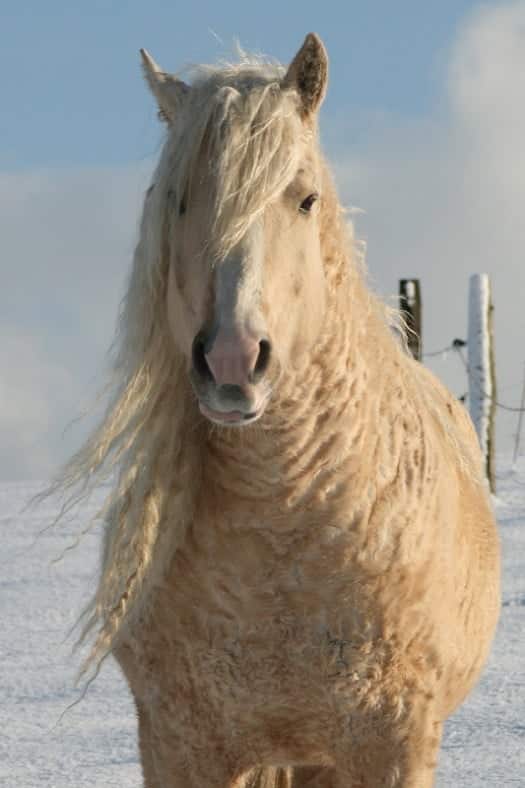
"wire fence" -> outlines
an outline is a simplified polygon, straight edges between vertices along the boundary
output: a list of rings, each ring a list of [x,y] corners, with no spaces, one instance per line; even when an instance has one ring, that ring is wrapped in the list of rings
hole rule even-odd
[[[456,338],[446,347],[436,351],[423,353],[422,359],[434,357],[441,357],[446,360],[448,353],[455,353],[460,360],[464,368],[467,375],[469,374],[469,366],[464,354],[463,350],[467,345],[467,341]],[[495,399],[488,393],[482,392],[482,397],[493,401],[496,407],[509,412],[520,413],[525,412],[525,406],[512,406],[501,402],[497,399]],[[458,397],[463,403],[468,399],[468,392]],[[520,384],[515,384],[517,388]]]

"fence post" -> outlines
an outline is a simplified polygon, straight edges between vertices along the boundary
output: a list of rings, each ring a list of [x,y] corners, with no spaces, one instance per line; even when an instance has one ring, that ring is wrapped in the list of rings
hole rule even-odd
[[[421,361],[422,355],[421,295],[420,290],[420,284],[418,279],[403,279],[399,281],[399,306],[407,327],[406,336],[407,344],[411,354],[416,360]]]
[[[493,308],[489,276],[485,274],[475,274],[470,277],[469,298],[468,341],[469,410],[477,433],[484,458],[486,474],[491,491],[495,493],[494,440],[494,423],[496,396],[493,332]]]
[[[513,458],[513,463],[515,464],[519,456],[521,437],[522,426],[523,420],[523,413],[525,409],[525,364],[524,366],[524,372],[522,390],[521,401],[519,413],[517,430],[515,440],[515,444]]]

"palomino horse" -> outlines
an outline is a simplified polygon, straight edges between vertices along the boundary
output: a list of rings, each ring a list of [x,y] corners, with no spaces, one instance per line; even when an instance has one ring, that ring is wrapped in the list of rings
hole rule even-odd
[[[432,784],[443,723],[475,684],[488,652],[499,611],[499,546],[476,438],[465,410],[424,367],[409,358],[394,335],[391,314],[367,288],[359,257],[318,144],[317,115],[327,84],[327,56],[321,41],[311,33],[287,70],[246,56],[240,64],[196,68],[190,86],[159,69],[143,51],[145,74],[167,125],[167,139],[145,204],[138,246],[121,317],[114,396],[103,424],[71,464],[68,484],[115,464],[120,474],[109,498],[102,575],[86,630],[95,627],[94,663],[113,652],[123,669],[137,705],[142,766],[146,788],[225,788],[236,785],[429,788]]]

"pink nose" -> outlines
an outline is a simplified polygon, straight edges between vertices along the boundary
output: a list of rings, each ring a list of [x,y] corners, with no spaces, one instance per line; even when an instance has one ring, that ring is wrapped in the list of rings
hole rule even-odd
[[[204,357],[217,385],[235,385],[243,387],[251,383],[256,382],[256,378],[263,374],[268,364],[269,359],[270,345],[267,340],[261,340],[246,336],[241,337],[231,336],[221,336],[219,332],[211,349]]]

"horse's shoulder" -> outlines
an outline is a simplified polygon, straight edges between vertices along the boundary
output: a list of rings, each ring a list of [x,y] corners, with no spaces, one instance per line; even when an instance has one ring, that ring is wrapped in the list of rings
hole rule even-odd
[[[462,455],[462,458],[475,474],[480,473],[481,465],[481,456],[479,442],[471,418],[465,406],[438,378],[433,372],[419,362],[409,359],[410,373],[412,388],[422,412],[422,418],[427,422],[427,428],[432,430],[446,445]]]

